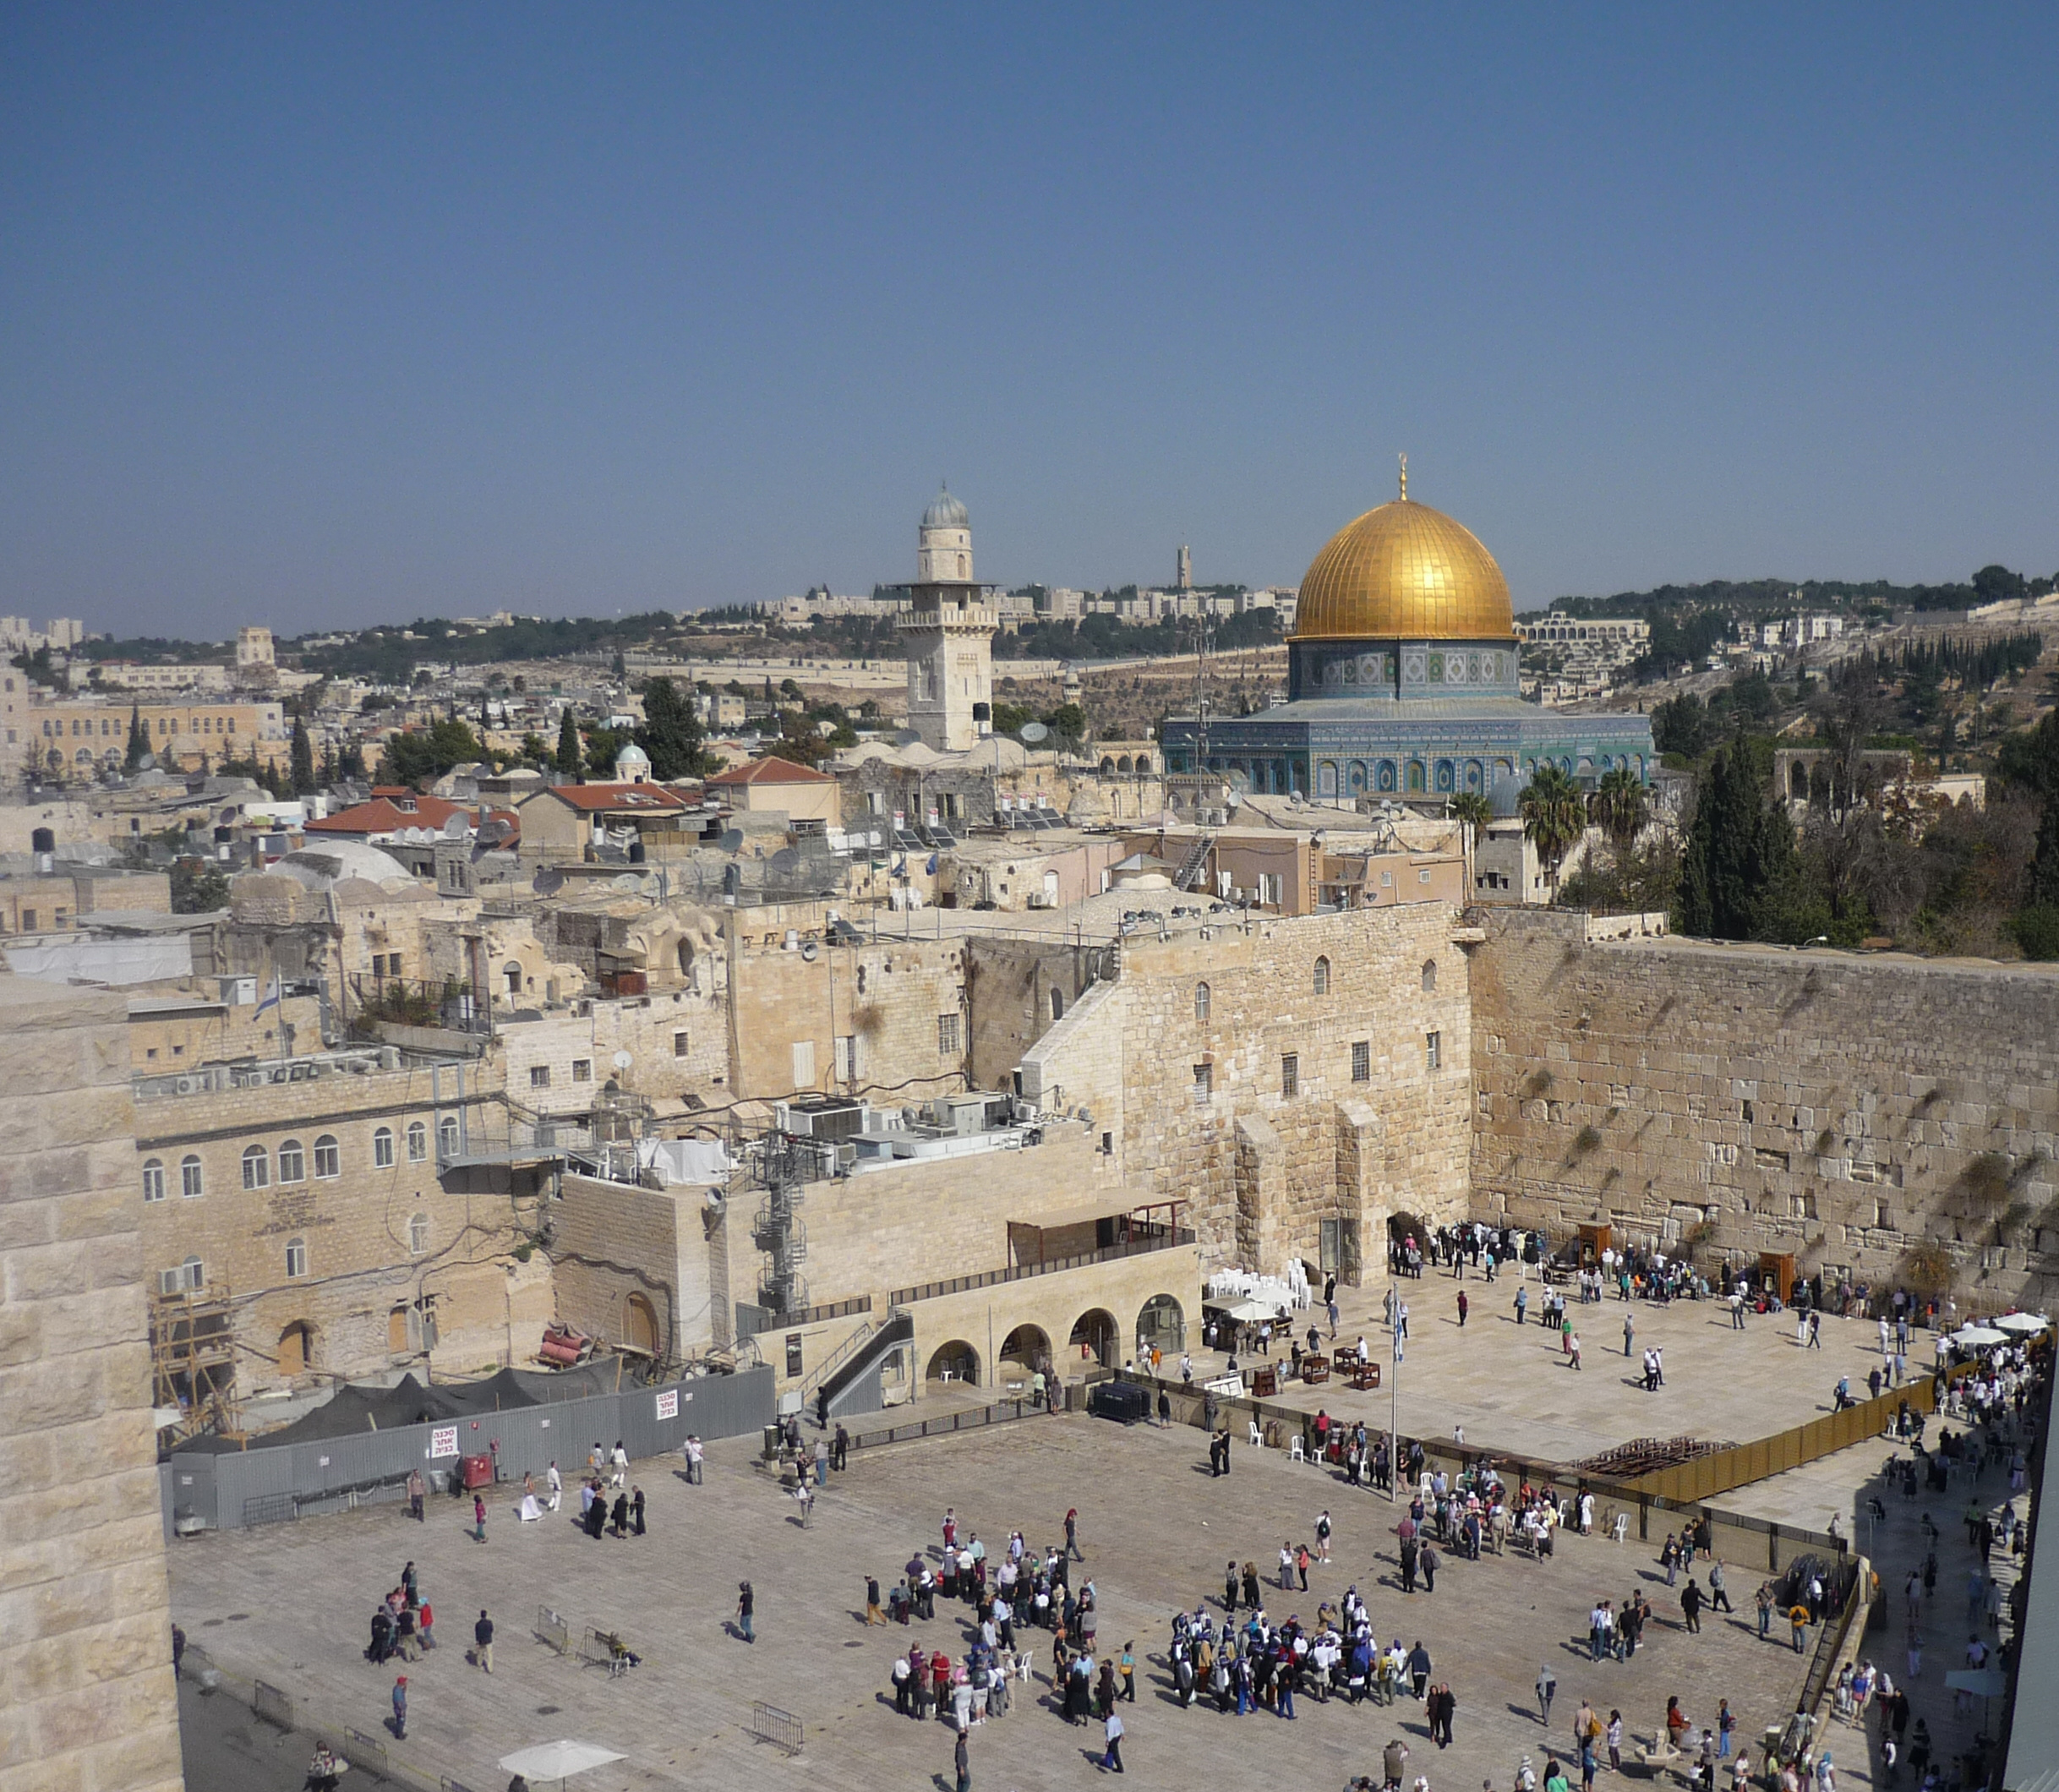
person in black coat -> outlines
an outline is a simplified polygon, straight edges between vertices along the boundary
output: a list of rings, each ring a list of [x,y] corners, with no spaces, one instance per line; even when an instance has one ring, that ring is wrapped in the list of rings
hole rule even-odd
[[[631,1527],[634,1534],[640,1537],[646,1535],[646,1497],[642,1489],[638,1487],[633,1489],[631,1502],[632,1521]]]
[[[598,1541],[603,1535],[608,1516],[608,1506],[604,1500],[598,1493],[585,1513],[586,1529],[589,1537]]]
[[[613,1534],[618,1538],[625,1538],[628,1533],[629,1513],[629,1501],[626,1494],[618,1494],[613,1506],[611,1528]]]

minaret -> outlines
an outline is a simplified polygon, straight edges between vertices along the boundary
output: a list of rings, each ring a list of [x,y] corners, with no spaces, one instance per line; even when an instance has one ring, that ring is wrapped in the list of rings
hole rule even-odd
[[[969,513],[946,488],[926,508],[918,530],[918,577],[908,588],[909,601],[898,618],[908,669],[909,725],[926,744],[940,751],[968,750],[991,730],[991,642],[998,620],[986,599],[986,588],[974,581]]]

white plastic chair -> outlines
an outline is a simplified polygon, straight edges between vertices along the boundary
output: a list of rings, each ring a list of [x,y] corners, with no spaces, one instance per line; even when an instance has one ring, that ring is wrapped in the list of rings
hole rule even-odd
[[[1628,1518],[1627,1514],[1619,1514],[1614,1520],[1611,1531],[1612,1539],[1616,1544],[1621,1544],[1625,1540],[1627,1530]]]
[[[1251,1448],[1263,1448],[1263,1439],[1259,1425],[1253,1420],[1248,1423],[1248,1440]]]
[[[1306,1461],[1306,1456],[1303,1437],[1297,1433],[1292,1440],[1289,1459],[1292,1461]]]

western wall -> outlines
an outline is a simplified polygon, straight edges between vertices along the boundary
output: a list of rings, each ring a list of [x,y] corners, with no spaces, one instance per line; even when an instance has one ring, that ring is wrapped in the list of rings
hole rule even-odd
[[[1916,1288],[1954,1272],[1962,1307],[2044,1301],[2059,1278],[2055,1133],[2059,1131],[2059,971],[2043,966],[1704,942],[1663,937],[1658,918],[1605,921],[1565,910],[1475,910],[1488,937],[1473,956],[1474,1213],[1567,1231],[1603,1219],[1634,1240],[1714,1259],[1793,1252],[1799,1273]]]

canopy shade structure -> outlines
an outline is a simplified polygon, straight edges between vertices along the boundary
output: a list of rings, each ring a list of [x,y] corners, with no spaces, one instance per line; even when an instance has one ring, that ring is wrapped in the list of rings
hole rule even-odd
[[[598,1745],[569,1740],[560,1740],[526,1748],[501,1759],[498,1764],[501,1771],[533,1780],[563,1780],[578,1773],[625,1758],[621,1753]]]
[[[1996,1318],[1991,1323],[1996,1328],[2007,1332],[2028,1335],[2042,1332],[2051,1328],[2051,1321],[2042,1315],[2013,1312]]]
[[[2008,1342],[2008,1334],[1984,1325],[1969,1325],[1950,1336],[1949,1341],[1959,1346],[1982,1347]]]
[[[1256,1322],[1279,1317],[1273,1308],[1258,1301],[1248,1298],[1240,1298],[1232,1303],[1219,1305],[1212,1301],[1204,1303],[1222,1316],[1236,1322]]]

